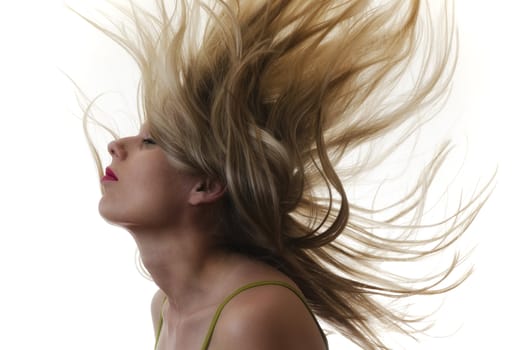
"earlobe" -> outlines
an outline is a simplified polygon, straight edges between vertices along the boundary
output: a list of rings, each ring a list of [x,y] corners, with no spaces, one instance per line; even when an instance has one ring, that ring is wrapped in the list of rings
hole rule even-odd
[[[203,179],[202,181],[198,182],[192,190],[189,200],[189,203],[194,206],[202,204],[212,203],[220,199],[226,191],[226,186],[219,181],[207,179]]]

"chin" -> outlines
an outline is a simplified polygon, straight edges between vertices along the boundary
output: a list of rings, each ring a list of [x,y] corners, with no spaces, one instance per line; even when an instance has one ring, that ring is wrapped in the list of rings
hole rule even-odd
[[[110,224],[120,226],[125,226],[121,223],[125,221],[123,215],[122,208],[121,210],[107,201],[102,197],[99,203],[98,210],[101,217]]]
[[[119,205],[116,205],[107,200],[103,196],[99,203],[98,210],[101,217],[107,222],[112,225],[121,227],[125,229],[129,230],[135,227],[143,227],[148,226],[152,223],[146,217],[144,212],[140,209],[134,210],[131,208],[126,209]]]

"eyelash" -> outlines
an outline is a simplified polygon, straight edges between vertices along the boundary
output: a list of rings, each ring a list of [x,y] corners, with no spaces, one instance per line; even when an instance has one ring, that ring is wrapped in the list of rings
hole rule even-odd
[[[157,144],[156,143],[153,139],[149,138],[146,138],[142,140],[144,144],[153,145]]]

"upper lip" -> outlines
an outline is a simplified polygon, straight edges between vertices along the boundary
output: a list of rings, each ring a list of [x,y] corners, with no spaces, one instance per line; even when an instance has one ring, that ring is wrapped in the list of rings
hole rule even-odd
[[[110,167],[107,167],[105,170],[105,175],[113,178],[116,180],[118,180],[118,178],[115,174]]]

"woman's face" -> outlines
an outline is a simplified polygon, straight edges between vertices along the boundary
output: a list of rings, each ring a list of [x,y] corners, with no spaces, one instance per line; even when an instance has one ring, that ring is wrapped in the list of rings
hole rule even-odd
[[[188,204],[188,196],[198,179],[179,170],[170,164],[165,153],[150,137],[148,127],[144,125],[137,136],[124,138],[111,142],[108,146],[108,150],[112,157],[111,165],[106,169],[106,176],[102,177],[103,195],[99,204],[99,211],[103,218],[110,222],[129,229],[160,227],[168,225],[177,225],[180,221],[183,210]]]

